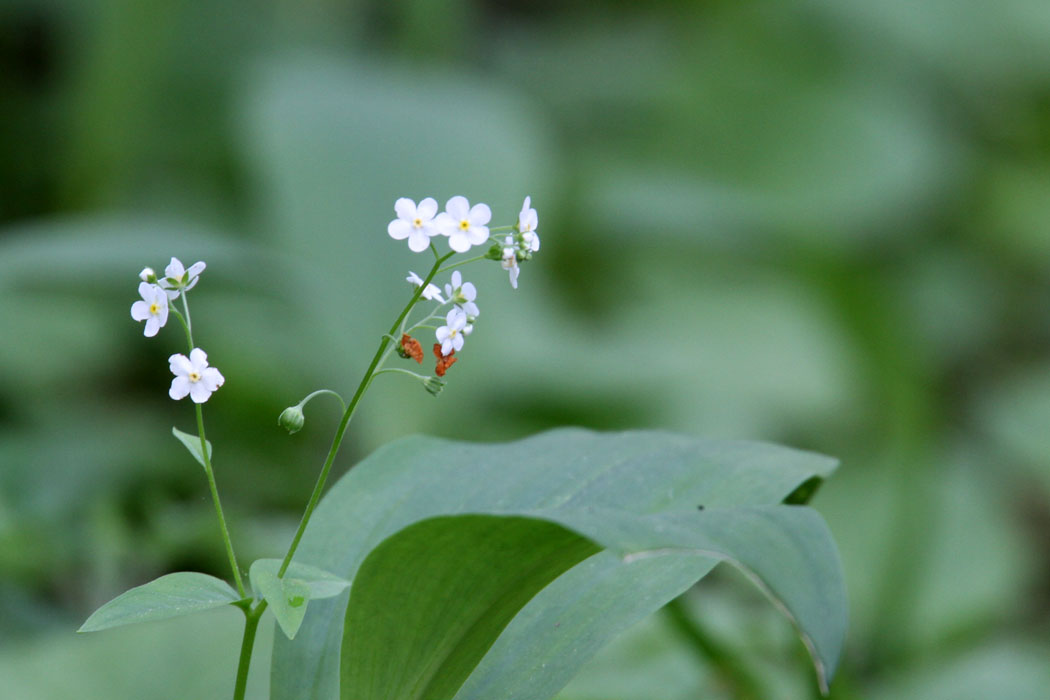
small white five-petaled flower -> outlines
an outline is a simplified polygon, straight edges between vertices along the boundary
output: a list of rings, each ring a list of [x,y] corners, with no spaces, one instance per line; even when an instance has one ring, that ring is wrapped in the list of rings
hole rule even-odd
[[[399,217],[388,224],[388,234],[396,240],[408,239],[409,248],[414,252],[422,252],[430,246],[430,238],[438,234],[434,219],[437,212],[437,202],[433,198],[427,197],[420,202],[418,207],[414,201],[408,198],[400,198],[396,201],[394,209]]]
[[[145,321],[144,336],[149,337],[155,336],[161,327],[165,325],[169,314],[168,299],[163,289],[156,285],[145,282],[141,282],[138,288],[142,300],[134,302],[131,308],[131,317],[137,321]]]
[[[448,313],[446,317],[447,325],[436,328],[436,339],[441,345],[441,352],[443,356],[448,356],[454,351],[462,350],[465,335],[464,330],[467,325],[467,316],[460,308],[454,307]]]
[[[444,299],[441,295],[440,289],[434,284],[427,284],[422,293],[423,298],[444,303]],[[410,271],[409,275],[405,280],[418,287],[423,285],[423,280],[414,272]]]
[[[451,279],[451,283],[445,285],[445,291],[450,301],[455,304],[466,313],[468,317],[475,317],[479,315],[479,310],[474,300],[477,294],[475,286],[469,282],[463,282],[461,272],[457,270],[452,273]]]
[[[512,288],[517,289],[517,282],[520,271],[517,260],[517,251],[512,236],[507,236],[504,241],[503,256],[501,262],[501,267],[509,272],[509,277]]]
[[[190,353],[189,358],[181,354],[175,354],[169,357],[170,369],[175,376],[171,384],[169,395],[172,399],[179,400],[189,395],[192,401],[199,404],[205,402],[217,388],[223,385],[225,380],[222,374],[215,367],[209,367],[206,353],[199,348],[194,348]]]
[[[538,223],[538,216],[536,210],[531,207],[531,197],[526,195],[521,211],[519,215],[517,229],[521,233],[525,249],[530,252],[535,252],[539,250],[540,246],[540,242],[536,230]]]
[[[464,196],[454,196],[446,203],[446,211],[441,213],[435,220],[439,231],[442,235],[449,237],[449,244],[452,250],[461,253],[468,251],[471,246],[483,244],[489,240],[489,230],[487,226],[491,218],[491,211],[487,204],[479,203],[472,207]]]
[[[169,298],[173,300],[183,291],[188,291],[196,285],[200,274],[206,268],[206,264],[202,261],[195,263],[187,270],[179,259],[172,257],[170,263],[165,269],[165,277],[159,280],[159,284],[166,292]]]

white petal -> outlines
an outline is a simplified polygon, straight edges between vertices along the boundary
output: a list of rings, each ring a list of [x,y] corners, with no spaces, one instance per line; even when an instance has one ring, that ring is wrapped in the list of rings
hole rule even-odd
[[[491,221],[491,211],[488,205],[483,203],[479,203],[470,209],[469,218],[470,221],[473,226],[483,226]]]
[[[177,376],[172,381],[169,391],[169,396],[176,401],[186,397],[190,391],[190,382],[185,376]]]
[[[462,286],[462,276],[460,270],[456,270],[452,273],[451,280],[451,285],[453,289],[458,288]]]
[[[452,216],[446,212],[443,212],[435,218],[433,223],[435,227],[440,235],[449,236],[453,234],[458,228],[458,224]]]
[[[201,381],[190,383],[190,397],[193,402],[198,404],[206,402],[212,393]]]
[[[216,367],[208,367],[201,374],[201,378],[200,383],[204,384],[209,391],[215,391],[216,389],[224,384],[225,380],[223,376]]]
[[[199,276],[206,268],[206,264],[202,261],[197,261],[199,262],[193,264],[188,270],[190,278]]]
[[[464,196],[454,196],[447,201],[445,210],[454,220],[459,221],[468,218],[470,207],[469,202]]]
[[[201,348],[194,348],[189,355],[189,360],[197,371],[201,371],[208,366],[207,355]]]
[[[171,372],[177,376],[188,376],[194,369],[188,358],[182,354],[174,354],[169,357],[169,368]]]
[[[451,353],[454,348],[453,346],[453,342],[451,339],[447,339],[442,342],[441,352],[443,356],[447,356]]]
[[[449,237],[449,246],[455,251],[459,253],[467,252],[470,248],[471,244],[466,235],[457,228]]]
[[[408,222],[415,218],[417,210],[415,202],[408,198],[399,198],[395,203],[395,211],[399,218]]]
[[[480,245],[486,242],[489,237],[489,229],[485,226],[471,226],[467,234],[468,238],[473,245]]]
[[[176,279],[180,279],[185,273],[185,268],[179,259],[172,257],[170,262],[165,271],[165,276]]]
[[[152,337],[156,336],[161,326],[157,317],[151,315],[149,319],[146,321],[143,335],[146,337]]]
[[[453,347],[455,351],[460,351],[464,344],[464,336],[462,333],[458,333],[456,336],[451,339]]]
[[[446,326],[441,326],[436,329],[435,334],[437,342],[443,343],[449,338],[450,334],[450,329]]]
[[[413,228],[409,236],[408,243],[410,250],[417,253],[426,250],[430,244],[430,239],[424,231]]]
[[[394,240],[401,240],[408,237],[412,233],[413,227],[407,221],[400,219],[392,220],[388,225],[388,233]]]
[[[430,197],[427,197],[420,202],[416,210],[416,215],[425,221],[433,219],[437,213],[438,205],[435,199]]]
[[[469,301],[474,301],[476,298],[476,294],[477,294],[475,285],[469,282],[465,282],[462,286],[460,290],[463,296]]]
[[[417,274],[410,270],[409,276],[405,280],[417,286],[422,286],[423,281]]]
[[[150,304],[146,301],[135,301],[131,308],[131,317],[136,321],[144,321],[150,318],[151,314],[149,310]]]
[[[138,286],[138,292],[143,300],[148,302],[152,302],[155,294],[154,290],[156,286],[147,282],[141,282]]]
[[[476,317],[480,315],[479,309],[475,303],[471,301],[469,301],[462,305],[463,310],[467,315],[472,317]]]

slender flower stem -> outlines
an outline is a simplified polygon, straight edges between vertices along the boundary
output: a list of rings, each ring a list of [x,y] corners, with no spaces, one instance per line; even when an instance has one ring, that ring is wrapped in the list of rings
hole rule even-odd
[[[235,700],[244,700],[248,676],[256,633],[260,619],[267,606],[267,602],[263,600],[253,609],[245,611],[246,618],[233,698]]]
[[[322,394],[328,394],[334,396],[339,402],[341,407],[345,412],[346,408],[346,405],[341,395],[334,391],[326,389],[322,389],[315,391],[305,397],[298,405],[304,408],[306,404],[315,397]]]
[[[480,255],[457,262],[440,269],[437,273],[442,273],[465,265],[474,262],[487,259],[487,255]]]
[[[202,405],[194,403],[198,429],[198,433],[201,443],[201,453],[210,490],[225,547],[236,585],[239,593],[242,597],[246,597],[246,592],[239,569],[221,504],[208,451],[203,419]],[[183,307],[186,315],[185,319],[175,308],[169,310],[180,322],[185,332],[190,353],[195,348],[189,318],[189,311],[185,293],[182,293]]]
[[[392,343],[391,339],[398,330],[409,313],[421,296],[423,291],[439,271],[440,265],[455,253],[451,251],[443,256],[438,255],[435,248],[436,260],[424,282],[419,286],[390,329],[388,333],[382,336],[380,344],[373,358],[343,415],[299,526],[287,553],[278,572],[278,577],[284,577],[321,495],[329,473],[350,421],[363,395],[369,386],[380,363],[388,353]]]
[[[210,491],[220,526],[222,537],[238,591],[242,598],[246,597],[246,592],[233,548],[232,543],[224,516],[208,452],[204,429],[202,408],[200,404],[194,404],[201,443],[201,450]]]
[[[426,376],[417,373],[403,368],[384,368],[378,370],[374,373],[374,377],[384,373],[398,373],[407,375],[419,380],[427,380]]]

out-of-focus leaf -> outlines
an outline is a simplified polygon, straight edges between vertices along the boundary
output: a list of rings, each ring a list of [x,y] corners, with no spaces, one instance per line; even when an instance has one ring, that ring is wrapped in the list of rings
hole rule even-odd
[[[298,556],[351,579],[364,558],[379,542],[407,525],[435,516],[484,512],[509,515],[532,513],[593,537],[614,538],[621,553],[662,547],[672,540],[682,547],[716,553],[720,546],[686,542],[691,537],[736,532],[741,544],[749,540],[743,521],[724,531],[716,525],[736,513],[734,503],[776,503],[813,474],[826,474],[834,463],[823,458],[765,445],[703,441],[662,433],[595,434],[562,430],[517,443],[487,446],[414,438],[387,445],[334,486],[318,510]],[[680,556],[626,558],[599,554],[568,573],[538,595],[523,611],[508,627],[457,696],[489,698],[497,687],[527,688],[530,697],[549,697],[570,678],[575,669],[610,637],[680,593],[714,564],[694,551]],[[275,697],[332,697],[340,628],[334,621],[346,599],[312,605],[296,643],[275,645]],[[653,531],[635,532],[623,521],[608,525],[615,518],[651,523]],[[572,635],[569,647],[556,622],[566,629],[588,629],[588,635]],[[711,516],[710,527],[697,530],[696,517]],[[835,626],[836,616],[825,610],[823,621]],[[777,556],[762,558],[766,565],[777,567]],[[568,577],[579,586],[558,587]],[[786,514],[809,512],[784,506]],[[728,506],[723,515],[715,515],[717,506]],[[697,504],[708,506],[707,513],[697,513]],[[783,543],[784,555],[794,546]],[[596,620],[594,609],[606,611]],[[552,588],[560,597],[545,596]]]
[[[919,698],[929,700],[1042,700],[1050,687],[1050,671],[1046,663],[1048,649],[1040,646],[1005,643],[993,643],[936,664],[923,665],[910,672],[885,682],[876,690],[864,695],[871,700],[899,700],[903,698]]]
[[[5,696],[24,699],[73,698],[80,700],[178,700],[232,696],[244,618],[240,611],[219,609],[208,615],[182,617],[145,625],[137,625],[109,630],[105,634],[73,635],[68,630],[23,643],[0,645],[0,671]],[[268,650],[272,636],[272,625],[262,624],[259,629],[248,685],[248,697],[257,700],[268,698]]]
[[[241,597],[226,582],[209,575],[196,572],[179,572],[169,574],[127,591],[98,609],[80,627],[79,632],[92,632],[125,625],[168,619],[228,605],[238,602]]]
[[[1050,364],[1042,364],[1023,369],[1002,381],[987,394],[977,407],[977,416],[983,427],[999,447],[1004,450],[1022,467],[1028,470],[1050,489],[1050,431],[1046,430],[1050,423]]]

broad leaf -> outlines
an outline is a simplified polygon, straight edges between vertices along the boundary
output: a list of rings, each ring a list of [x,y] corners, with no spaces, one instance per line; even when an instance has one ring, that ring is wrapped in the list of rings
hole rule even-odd
[[[182,443],[201,466],[205,467],[205,462],[202,455],[201,446],[201,441],[199,436],[183,432],[174,427],[172,429],[173,435]],[[208,458],[210,462],[212,454],[212,446],[210,441],[205,441],[207,445]]]
[[[827,476],[836,464],[826,457],[759,443],[701,440],[660,432],[597,434],[580,430],[558,430],[510,444],[481,445],[418,437],[404,439],[380,449],[337,483],[323,500],[304,539],[298,557],[352,580],[373,550],[407,526],[444,515],[490,514],[547,520],[609,549],[585,559],[538,592],[511,620],[455,695],[459,700],[502,697],[512,688],[515,700],[546,700],[568,681],[580,666],[610,639],[690,587],[722,558],[730,558],[761,579],[809,634],[829,674],[833,671],[845,618],[841,575],[830,538],[820,518],[803,507],[737,508],[733,506],[774,506],[812,476]],[[339,654],[347,596],[312,604],[294,645],[276,639],[271,687],[274,698],[335,698],[338,693]],[[468,550],[443,548],[432,556],[470,562]],[[783,545],[789,550],[765,562],[763,556]]]
[[[283,578],[277,578],[282,561],[278,559],[259,559],[251,565],[249,575],[256,597],[265,599],[286,636],[293,640],[305,615],[309,601],[336,596],[349,586],[349,582],[321,569],[293,562]]]
[[[163,576],[148,583],[131,589],[97,609],[80,628],[78,632],[91,632],[124,625],[172,618],[237,603],[241,598],[234,589],[225,582],[212,576],[196,572],[179,572]]]

